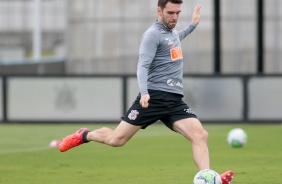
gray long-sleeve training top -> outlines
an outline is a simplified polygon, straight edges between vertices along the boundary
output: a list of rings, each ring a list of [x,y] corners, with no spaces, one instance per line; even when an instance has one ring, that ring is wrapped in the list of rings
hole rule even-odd
[[[181,41],[196,28],[196,25],[192,23],[190,25],[178,32],[175,28],[170,30],[167,26],[157,21],[150,27],[146,31],[142,37],[139,52],[139,58],[137,70],[137,75],[139,88],[141,95],[148,94],[148,89],[157,90],[179,94],[183,95],[183,58],[181,46]]]

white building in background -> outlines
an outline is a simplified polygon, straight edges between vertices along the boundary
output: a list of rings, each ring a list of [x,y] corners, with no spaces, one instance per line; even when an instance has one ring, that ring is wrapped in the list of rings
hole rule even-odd
[[[28,57],[32,57],[33,53],[33,37],[35,18],[35,0],[10,1],[12,0],[1,0],[0,3],[0,60],[17,60],[22,59]],[[67,8],[65,0],[41,0],[41,18],[42,42],[43,56],[54,56],[61,55],[60,50],[65,40],[64,36],[66,31],[67,21]]]
[[[112,74],[135,74],[138,57],[139,42],[142,34],[156,19],[156,10],[157,0],[57,0],[41,0],[42,6],[42,55],[57,57],[65,56],[69,59],[66,65],[66,72],[72,74]],[[231,1],[221,0],[221,32],[222,54],[222,72],[228,74],[236,73],[247,74],[256,72],[256,33],[256,0],[241,0]],[[7,59],[18,59],[32,56],[32,38],[34,14],[33,8],[35,0],[0,0],[0,60]],[[200,25],[182,44],[185,63],[184,73],[205,74],[213,73],[213,16],[213,1],[200,0],[196,1],[184,1],[181,16],[177,28],[181,29],[189,23],[194,6],[198,3],[202,4]],[[282,35],[282,8],[280,0],[268,0],[265,4],[265,73],[282,73]]]

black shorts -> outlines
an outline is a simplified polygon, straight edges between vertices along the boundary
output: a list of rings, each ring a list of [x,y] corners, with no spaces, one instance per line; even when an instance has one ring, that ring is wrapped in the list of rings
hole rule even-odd
[[[153,90],[149,90],[150,99],[148,108],[142,108],[139,102],[141,97],[139,93],[136,99],[131,106],[122,119],[130,124],[138,126],[142,126],[143,129],[159,120],[163,122],[166,126],[172,130],[172,126],[174,122],[182,119],[189,118],[197,118],[196,114],[190,109],[186,103],[184,103],[182,99],[183,95],[161,91]]]

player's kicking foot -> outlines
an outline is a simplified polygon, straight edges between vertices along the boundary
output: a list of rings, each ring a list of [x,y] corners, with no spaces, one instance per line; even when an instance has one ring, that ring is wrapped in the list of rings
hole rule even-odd
[[[234,172],[230,170],[222,174],[220,174],[220,175],[222,182],[222,184],[230,184],[232,179],[233,179]]]
[[[72,148],[80,145],[83,144],[82,136],[84,132],[88,132],[90,131],[86,128],[80,128],[79,130],[72,134],[68,136],[63,139],[60,145],[60,151],[63,152],[64,152]]]

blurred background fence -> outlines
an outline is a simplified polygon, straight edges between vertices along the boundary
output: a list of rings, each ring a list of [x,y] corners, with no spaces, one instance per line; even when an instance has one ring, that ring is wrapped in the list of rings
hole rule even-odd
[[[63,75],[67,76],[84,75],[115,75],[122,78],[126,75],[131,76],[135,75],[138,58],[138,49],[143,32],[156,20],[156,12],[157,0],[86,0],[82,1],[74,0],[0,0],[0,72],[3,77],[3,85],[11,76],[20,74],[31,75],[36,79],[36,75]],[[244,82],[246,75],[273,75],[282,76],[282,2],[278,0],[238,0],[234,1],[218,0],[207,0],[189,1],[185,0],[182,6],[181,16],[177,26],[178,30],[188,25],[190,21],[192,12],[197,3],[201,3],[201,21],[197,29],[182,42],[184,58],[184,75],[237,75]],[[243,97],[243,111],[248,109],[248,102]],[[5,120],[8,113],[5,101],[3,107]],[[249,89],[243,84],[243,94],[247,94]],[[5,95],[9,92],[4,91],[3,101],[7,100]],[[280,106],[280,99],[275,100]],[[6,90],[8,86],[4,86],[2,90]]]

